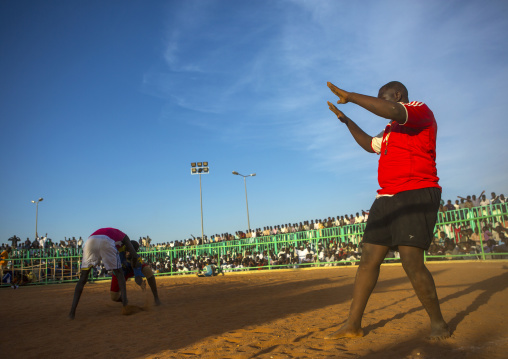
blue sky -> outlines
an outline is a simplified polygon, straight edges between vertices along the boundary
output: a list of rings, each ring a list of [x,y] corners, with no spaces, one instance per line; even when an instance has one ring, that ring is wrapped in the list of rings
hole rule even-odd
[[[326,85],[327,80],[349,91],[375,95],[381,85],[396,79],[408,86],[410,99],[427,102],[438,122],[437,164],[444,199],[493,191],[507,194],[508,172],[504,163],[508,126],[503,106],[508,96],[508,4],[503,1],[362,1],[242,1],[224,0],[127,2],[123,1],[32,1],[1,1],[0,12],[0,243],[15,234],[24,239],[35,236],[35,205],[29,201],[44,197],[39,206],[38,232],[56,240],[74,236],[85,238],[98,228],[110,226],[121,229],[133,239],[148,235],[156,242],[178,240],[201,234],[199,176],[190,176],[190,162],[210,161],[210,174],[202,177],[204,229],[206,235],[247,229],[244,182],[231,171],[258,175],[247,180],[251,228],[354,213],[370,207],[377,190],[377,156],[364,152],[327,108],[326,101],[336,101]],[[386,121],[348,103],[340,108],[372,136],[384,128]]]

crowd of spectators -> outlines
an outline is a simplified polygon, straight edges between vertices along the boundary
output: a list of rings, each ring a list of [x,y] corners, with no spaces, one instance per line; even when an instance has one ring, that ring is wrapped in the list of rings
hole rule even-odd
[[[493,253],[508,253],[507,240],[508,228],[508,216],[504,215],[507,211],[507,204],[504,194],[497,195],[493,191],[489,200],[483,192],[478,197],[474,195],[465,197],[459,196],[455,203],[450,200],[442,203],[440,210],[446,223],[436,225],[435,237],[428,252],[428,256],[441,256],[445,255],[447,259],[461,259],[465,255],[477,255],[482,252],[488,254],[490,259]],[[470,212],[465,210],[471,210],[478,207],[477,220],[471,221]]]
[[[210,244],[236,240],[252,243],[249,239],[261,237],[269,238],[282,234],[289,234],[344,227],[346,233],[352,232],[351,227],[366,222],[369,214],[362,209],[361,213],[303,221],[304,222],[281,224],[243,231],[239,230],[235,234],[225,233],[207,236],[154,244],[149,236],[139,238],[142,251],[152,251],[158,254],[144,258],[152,267],[155,273],[189,274],[198,272],[209,263],[222,267],[225,272],[233,271],[256,270],[262,268],[295,268],[306,266],[350,265],[358,261],[361,255],[361,238],[351,234],[341,240],[337,237],[325,238],[315,241],[302,241],[287,245],[277,251],[268,249],[259,251],[244,250],[240,252],[229,251],[222,255],[193,252],[191,249],[204,244]],[[486,254],[507,253],[508,219],[504,194],[496,195],[493,191],[489,200],[483,192],[478,197],[474,195],[464,197],[460,196],[452,204],[452,200],[442,201],[439,211],[443,219],[436,227],[435,237],[426,255],[441,256],[441,259],[459,259],[466,255],[477,255],[482,252]],[[5,243],[0,246],[0,252],[4,252],[9,248],[17,251],[11,254],[11,258],[21,257],[20,253],[28,251],[31,258],[43,257],[48,250],[59,256],[80,255],[83,244],[83,238],[70,237],[55,243],[46,235],[31,241],[27,238],[23,243],[17,235],[9,238],[10,246]],[[52,273],[44,273],[44,276],[60,274],[66,271],[73,273],[79,271],[70,263],[59,263],[52,268]],[[478,216],[486,217],[470,221],[466,209],[470,210],[480,206]],[[163,252],[179,247],[183,247],[177,259]],[[107,271],[100,264],[94,272],[96,276],[108,276]],[[390,252],[388,258],[397,260],[398,252]]]
[[[453,259],[462,258],[461,255],[469,254],[473,254],[477,255],[481,253],[489,254],[489,259],[495,253],[508,253],[508,215],[500,215],[494,218],[495,222],[485,220],[481,220],[478,225],[473,228],[469,221],[463,221],[440,225],[436,227],[436,234],[427,254],[430,256],[446,256]]]
[[[66,237],[58,242],[54,242],[50,237],[49,239],[46,233],[46,236],[38,237],[32,241],[28,238],[23,242],[20,238],[15,235],[9,238],[6,242],[11,242],[10,247],[14,249],[28,250],[53,249],[82,249],[84,241],[80,236],[78,240],[76,237],[69,237],[69,239]],[[1,248],[3,249],[7,247],[7,243],[2,243]]]
[[[274,269],[281,268],[296,268],[310,266],[316,266],[349,265],[358,260],[361,253],[361,246],[353,243],[334,242],[329,240],[322,240],[317,246],[311,242],[302,242],[300,246],[296,245],[289,245],[277,251],[271,250],[260,250],[259,252],[247,250],[241,252],[229,251],[225,255],[210,254],[204,253],[200,255],[187,254],[181,257],[172,259],[168,256],[159,256],[150,261],[155,273],[175,273],[186,274],[201,271],[206,264],[220,265],[224,272],[255,270],[261,269],[261,267]]]
[[[186,246],[191,246],[252,238],[256,238],[270,236],[275,236],[281,234],[287,234],[345,226],[366,223],[369,214],[368,211],[362,210],[361,213],[331,217],[323,219],[308,220],[297,223],[293,223],[281,224],[248,230],[243,231],[239,230],[232,234],[228,232],[201,237],[194,237],[176,241],[150,245],[150,247],[155,247],[163,249]],[[450,199],[445,203],[443,200],[438,212],[444,213],[464,209],[470,209],[476,207],[500,204],[505,204],[506,200],[504,194],[496,195],[493,191],[491,194],[491,199],[487,199],[483,191],[477,198],[476,195],[469,195],[466,197],[459,196],[454,205]],[[503,207],[502,213],[507,213],[506,208]],[[460,218],[451,217],[450,220],[455,220]]]
[[[270,236],[275,236],[281,234],[287,234],[310,231],[357,224],[366,223],[368,216],[368,211],[361,210],[361,215],[358,211],[356,215],[350,214],[322,219],[308,220],[302,222],[282,224],[247,230],[243,231],[239,230],[232,234],[227,232],[219,234],[214,234],[209,237],[205,235],[203,238],[199,237],[194,237],[181,240],[154,245],[155,247],[170,248],[182,246],[191,246],[237,240]]]

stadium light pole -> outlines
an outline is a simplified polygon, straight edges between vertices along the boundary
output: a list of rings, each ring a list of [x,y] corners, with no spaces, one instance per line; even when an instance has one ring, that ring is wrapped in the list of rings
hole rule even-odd
[[[199,174],[200,184],[200,192],[201,214],[201,227],[202,239],[204,242],[204,237],[203,216],[202,195],[201,174],[209,174],[209,171],[208,162],[194,162],[192,163],[191,164],[191,175]]]
[[[39,238],[38,237],[37,229],[38,215],[38,206],[39,202],[43,201],[43,198],[41,197],[36,201],[32,200],[31,202],[35,204],[36,204],[36,216],[35,233],[35,239]]]
[[[249,217],[248,200],[247,193],[246,178],[248,177],[252,177],[257,175],[255,173],[247,175],[243,175],[237,172],[238,171],[233,171],[232,173],[233,175],[237,175],[243,177],[244,181],[245,190],[246,202],[247,215],[248,223],[248,227],[249,233],[251,229],[250,226],[250,221]]]

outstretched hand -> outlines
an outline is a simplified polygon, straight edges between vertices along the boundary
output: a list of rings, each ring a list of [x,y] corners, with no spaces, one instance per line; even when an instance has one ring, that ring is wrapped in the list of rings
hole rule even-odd
[[[335,114],[340,121],[346,124],[348,123],[349,118],[341,111],[334,105],[330,102],[327,102],[328,105],[330,110]]]
[[[339,101],[338,99],[337,104],[344,104],[348,102],[349,102],[349,92],[348,92],[337,87],[330,82],[327,82],[327,85],[334,94],[339,97]]]

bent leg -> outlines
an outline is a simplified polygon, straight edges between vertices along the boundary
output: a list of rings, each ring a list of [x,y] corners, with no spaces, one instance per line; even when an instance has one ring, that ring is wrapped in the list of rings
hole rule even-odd
[[[361,259],[356,275],[353,293],[353,299],[351,303],[349,315],[345,324],[337,331],[325,337],[325,339],[336,339],[346,337],[356,337],[363,336],[363,331],[361,327],[361,321],[369,298],[377,282],[379,274],[380,266],[384,259],[387,253],[389,248],[385,246],[377,245],[368,243],[364,243]]]
[[[78,304],[85,285],[87,282],[90,270],[91,269],[82,269],[81,272],[80,278],[77,284],[76,284],[73,301],[70,312],[68,316],[70,319],[74,319],[76,310]]]
[[[435,339],[440,339],[450,337],[450,332],[448,326],[444,320],[442,315],[433,277],[427,268],[424,263],[424,250],[420,248],[407,246],[399,246],[400,257],[404,269],[419,299],[430,318],[431,324],[431,333],[430,338]]]

